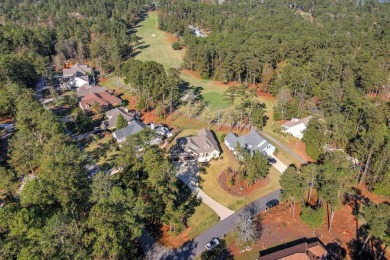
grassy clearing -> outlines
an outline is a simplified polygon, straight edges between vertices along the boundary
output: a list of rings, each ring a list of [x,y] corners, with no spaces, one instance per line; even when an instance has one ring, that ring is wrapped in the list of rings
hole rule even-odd
[[[140,53],[136,55],[136,59],[143,61],[155,61],[162,64],[165,69],[172,68],[180,68],[182,63],[185,52],[185,49],[179,50],[173,50],[171,44],[172,46],[172,35],[166,33],[158,29],[158,16],[156,12],[150,12],[144,21],[141,22],[136,32],[137,36],[141,37],[140,44],[136,48]]]
[[[201,203],[196,209],[195,213],[189,218],[188,223],[190,230],[188,234],[188,239],[190,240],[196,237],[213,226],[219,221],[216,213],[204,203]]]
[[[202,87],[202,95],[205,101],[209,102],[213,109],[225,109],[229,107],[230,103],[224,93],[228,88],[228,86],[221,86],[219,82],[217,81],[201,79],[193,76],[186,73],[181,73],[181,77],[184,81],[188,82],[190,86],[198,87]]]

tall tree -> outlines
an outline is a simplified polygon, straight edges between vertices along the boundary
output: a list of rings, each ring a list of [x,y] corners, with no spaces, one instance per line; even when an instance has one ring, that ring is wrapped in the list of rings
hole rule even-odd
[[[283,190],[282,197],[285,199],[289,199],[291,202],[291,206],[292,210],[293,218],[295,218],[295,206],[297,201],[299,202],[303,197],[305,187],[300,173],[298,172],[296,168],[290,166],[287,169],[283,174],[280,179],[280,184]]]

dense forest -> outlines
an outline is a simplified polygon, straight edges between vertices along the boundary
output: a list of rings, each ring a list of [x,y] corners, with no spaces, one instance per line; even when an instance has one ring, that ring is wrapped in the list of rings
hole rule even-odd
[[[91,158],[66,133],[64,127],[50,110],[45,110],[36,98],[31,88],[38,78],[52,72],[51,65],[62,66],[64,61],[73,59],[81,61],[86,59],[107,70],[118,69],[122,59],[126,59],[131,51],[132,28],[141,15],[148,9],[144,1],[2,1],[0,8],[0,117],[15,121],[15,132],[8,142],[9,146],[6,158],[2,158],[0,168],[0,259],[62,258],[79,259],[122,259],[139,255],[139,239],[145,226],[169,224],[174,232],[180,232],[199,201],[177,181],[173,167],[161,149],[145,144],[148,132],[133,137],[122,149],[115,164],[123,169],[120,174],[113,176],[101,172],[92,176],[90,172]],[[141,146],[143,153],[138,152]]]
[[[178,35],[181,41],[187,48],[184,66],[199,72],[203,78],[211,78],[223,81],[237,81],[247,84],[257,84],[264,91],[274,94],[278,101],[273,114],[275,120],[286,120],[311,114],[315,116],[304,136],[307,153],[316,161],[325,151],[324,147],[343,149],[360,161],[364,167],[360,179],[377,193],[389,196],[390,170],[390,140],[389,121],[390,109],[389,96],[390,58],[390,5],[372,1],[293,1],[276,0],[260,2],[227,1],[220,5],[212,5],[199,2],[177,1],[173,4],[169,1],[162,1],[159,22],[161,29]],[[207,37],[196,37],[189,28],[189,24],[210,32]]]
[[[88,59],[98,68],[110,71],[119,68],[120,62],[131,54],[131,37],[132,29],[144,12],[148,10],[147,0],[95,1],[84,0],[80,1],[62,1],[58,0],[28,1],[6,0],[0,4],[0,75],[1,79],[7,78],[24,83],[31,84],[31,79],[35,79],[38,74],[48,73],[53,60],[55,65],[61,69],[65,61],[74,59],[82,62]]]

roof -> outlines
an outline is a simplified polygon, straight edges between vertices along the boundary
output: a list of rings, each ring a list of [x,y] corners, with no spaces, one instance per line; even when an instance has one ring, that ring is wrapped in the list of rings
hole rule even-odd
[[[76,63],[76,64],[71,67],[72,68],[67,69],[63,69],[63,75],[66,76],[72,75],[72,76],[76,74],[81,74],[83,75],[92,74],[92,68],[87,65],[80,64]]]
[[[327,254],[327,252],[322,246],[318,245],[315,246],[308,249],[308,251],[309,251],[314,255],[318,257],[320,257],[326,254]]]
[[[261,135],[256,131],[252,129],[247,135],[239,136],[236,135],[232,133],[230,133],[225,137],[225,141],[230,145],[228,146],[235,148],[239,143],[239,146],[253,151],[261,151],[265,150],[268,145],[270,145],[270,143]]]
[[[125,138],[131,135],[133,135],[143,130],[146,126],[144,123],[136,120],[132,120],[129,125],[125,127],[114,132],[113,134],[117,140]]]
[[[80,87],[77,93],[77,97],[83,97],[89,94],[90,93],[100,93],[105,92],[108,90],[104,87],[96,86],[92,86],[88,84],[84,84],[84,85]]]
[[[292,255],[281,258],[278,260],[310,260],[310,258],[304,253],[294,253],[296,254],[292,254]]]
[[[291,127],[301,124],[305,124],[303,125],[307,126],[309,122],[313,117],[311,116],[307,116],[307,117],[300,119],[298,119],[294,118],[287,122],[282,125],[284,127]]]
[[[134,119],[134,117],[128,113],[125,109],[126,108],[119,107],[121,108],[115,108],[106,112],[105,114],[108,118],[108,119],[104,121],[104,123],[105,127],[109,128],[113,128],[116,127],[117,123],[117,119],[119,115],[122,115],[125,120],[129,122],[130,121]]]
[[[204,128],[199,131],[197,136],[189,137],[186,138],[187,142],[184,149],[187,150],[191,150],[198,154],[201,153],[210,153],[216,150],[220,153],[220,150],[217,142],[214,137],[214,136],[210,130]]]
[[[311,238],[303,238],[292,241],[270,248],[260,251],[260,255],[259,260],[273,260],[277,259],[290,260],[302,260],[311,259],[309,252],[319,258],[327,254],[327,252],[322,243],[318,238],[315,237]]]
[[[101,106],[106,106],[110,104],[112,105],[120,103],[121,101],[120,99],[108,93],[104,92],[100,93],[90,93],[82,98],[81,102],[80,103],[82,107],[84,110],[89,109],[85,106],[88,105],[94,105],[92,104],[97,103]]]

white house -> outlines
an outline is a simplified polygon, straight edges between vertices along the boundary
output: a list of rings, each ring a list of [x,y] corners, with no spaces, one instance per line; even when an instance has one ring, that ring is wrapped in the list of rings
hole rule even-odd
[[[78,63],[69,68],[70,69],[67,68],[63,69],[63,75],[64,85],[68,88],[79,88],[90,84],[90,75],[92,75],[92,68],[87,65],[79,64]]]
[[[259,151],[264,154],[270,156],[274,153],[276,148],[261,135],[256,131],[255,130],[251,130],[248,134],[242,136],[238,136],[235,134],[231,132],[226,136],[224,142],[230,151],[233,151],[235,155],[236,153],[236,149],[237,145],[247,150],[252,154],[257,151]]]
[[[214,158],[219,158],[221,152],[218,146],[218,144],[210,130],[204,128],[197,133],[199,135],[185,138],[184,149],[187,153],[193,154],[198,157],[198,162],[207,162]]]
[[[297,138],[302,139],[303,137],[303,131],[307,128],[309,121],[314,117],[310,116],[308,116],[306,117],[301,119],[293,118],[289,121],[285,123],[281,126],[281,131],[289,134]]]

